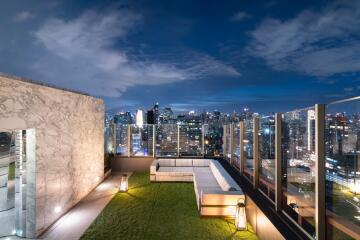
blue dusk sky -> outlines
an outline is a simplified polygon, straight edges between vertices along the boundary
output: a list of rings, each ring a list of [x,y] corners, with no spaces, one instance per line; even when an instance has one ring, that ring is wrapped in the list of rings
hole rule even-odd
[[[161,107],[170,107],[179,112],[191,110],[201,111],[217,109],[226,112],[238,111],[246,106],[257,112],[285,111],[360,95],[360,1],[256,1],[252,0],[220,1],[170,1],[122,1],[26,0],[3,0],[0,9],[0,72],[6,73],[85,92],[104,99],[107,110],[118,111],[152,107],[155,102],[159,102]]]

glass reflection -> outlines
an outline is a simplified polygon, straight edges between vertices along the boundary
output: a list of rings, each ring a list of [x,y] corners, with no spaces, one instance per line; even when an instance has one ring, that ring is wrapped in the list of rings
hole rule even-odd
[[[283,204],[285,212],[305,230],[310,236],[315,237],[315,222],[314,218],[315,190],[315,119],[315,112],[313,108],[306,110],[289,112],[284,114],[283,121],[282,158],[282,170],[284,178],[282,182],[283,192]]]
[[[163,125],[157,125],[156,128],[156,155],[159,156],[177,156],[178,154],[178,125],[176,124],[165,124]]]
[[[253,169],[254,171],[253,149],[254,145],[253,140],[253,131],[254,133],[253,119],[248,119],[244,121],[244,127],[245,131],[244,144],[245,163],[244,170],[244,176],[252,182],[253,182]]]
[[[328,105],[326,109],[325,139],[326,143],[326,196],[327,218],[327,239],[360,239],[360,111],[359,98],[352,100]]]
[[[131,156],[152,156],[153,154],[153,125],[140,125],[142,126],[135,125],[131,125]]]
[[[185,124],[179,125],[179,152],[180,156],[201,156],[202,154],[202,126],[201,122],[193,122],[195,123]]]
[[[240,156],[241,152],[240,147],[240,123],[236,123],[238,124],[234,124],[234,134],[233,139],[234,145],[233,143],[234,149],[234,156],[233,154],[234,161],[233,161],[236,167],[240,168]]]
[[[0,132],[0,227],[0,236],[6,236],[11,235],[15,233],[15,154],[14,156],[15,149],[14,140],[14,136],[12,132]]]
[[[259,137],[259,149],[260,153],[259,176],[259,187],[262,192],[273,201],[275,201],[275,191],[274,187],[275,171],[275,121],[274,116],[268,116],[260,118]]]

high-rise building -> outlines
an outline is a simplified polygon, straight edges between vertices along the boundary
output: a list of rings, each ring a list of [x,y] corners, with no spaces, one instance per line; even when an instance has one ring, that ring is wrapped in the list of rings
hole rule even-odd
[[[153,109],[154,113],[155,124],[159,124],[160,122],[160,111],[159,104],[160,103],[156,102]]]
[[[157,123],[155,121],[155,114],[153,109],[151,109],[147,111],[147,117],[146,115],[147,123],[148,124],[153,124]]]
[[[120,112],[116,114],[115,113],[114,119],[114,123],[117,124],[132,124],[132,117],[130,112]]]
[[[173,112],[171,108],[170,107],[166,107],[160,114],[160,123],[164,124],[165,123],[172,123],[173,116]]]
[[[142,128],[142,127],[144,123],[144,111],[142,109],[138,109],[136,112],[136,125],[141,128]]]
[[[190,155],[197,156],[195,155],[200,155],[202,151],[202,118],[191,111],[187,115],[183,115],[178,118],[179,128],[180,149],[180,153],[183,155],[185,154]]]

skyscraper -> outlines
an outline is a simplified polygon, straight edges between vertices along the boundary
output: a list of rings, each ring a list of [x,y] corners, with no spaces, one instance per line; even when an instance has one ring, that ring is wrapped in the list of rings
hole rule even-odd
[[[146,115],[147,123],[148,124],[155,124],[155,114],[153,109],[151,109],[147,111],[147,117]]]
[[[142,109],[138,109],[136,112],[136,125],[141,128],[143,126],[144,122],[144,111]]]

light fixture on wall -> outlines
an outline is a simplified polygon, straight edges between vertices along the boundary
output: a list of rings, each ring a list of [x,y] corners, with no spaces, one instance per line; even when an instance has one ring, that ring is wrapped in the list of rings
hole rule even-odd
[[[236,230],[247,230],[247,223],[245,205],[245,200],[243,197],[242,199],[238,199],[237,206],[236,205],[235,222]]]
[[[127,192],[128,190],[128,178],[126,174],[122,175],[121,177],[119,189],[120,192]]]
[[[56,206],[54,209],[55,214],[56,213],[60,213],[61,211],[61,207],[60,206]]]

